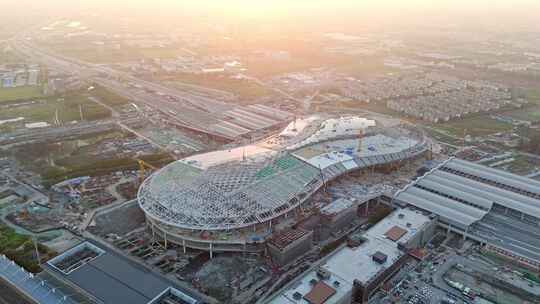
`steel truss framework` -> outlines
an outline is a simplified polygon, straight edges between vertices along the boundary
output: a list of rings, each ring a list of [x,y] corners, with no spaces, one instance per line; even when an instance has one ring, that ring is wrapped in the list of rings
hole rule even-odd
[[[321,170],[297,158],[289,152],[285,151],[256,162],[248,159],[219,165],[203,170],[189,165],[181,161],[177,161],[163,168],[144,181],[139,190],[138,197],[139,203],[144,212],[156,222],[182,229],[195,230],[218,230],[223,231],[248,227],[267,222],[296,208],[327,181],[354,170],[405,160],[423,153],[429,149],[429,144],[423,135],[413,134],[409,131],[409,135],[418,138],[415,145],[405,147],[400,152],[386,153],[382,150],[380,154],[367,157],[355,157],[347,162],[337,163]]]

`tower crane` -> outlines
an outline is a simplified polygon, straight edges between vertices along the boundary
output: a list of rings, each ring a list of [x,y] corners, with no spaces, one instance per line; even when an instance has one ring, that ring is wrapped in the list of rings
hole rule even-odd
[[[140,159],[134,159],[138,162],[139,166],[139,186],[142,185],[143,182],[145,177],[146,169],[147,168],[155,170],[158,170],[158,168]]]

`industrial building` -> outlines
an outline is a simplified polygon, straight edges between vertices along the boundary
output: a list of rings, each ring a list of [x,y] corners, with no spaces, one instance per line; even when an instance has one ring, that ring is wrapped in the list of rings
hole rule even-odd
[[[358,246],[350,245],[341,247],[316,264],[302,275],[289,283],[285,286],[265,303],[272,304],[305,304],[366,303],[373,294],[395,273],[401,268],[409,257],[409,252],[424,245],[432,237],[436,224],[436,220],[420,212],[409,209],[397,209],[362,235],[362,240]]]
[[[485,249],[510,258],[518,263],[535,270],[540,270],[540,205],[540,182],[531,179],[463,160],[452,158],[440,164],[401,190],[397,192],[393,200],[394,204],[404,206],[413,206],[419,209],[427,211],[438,216],[439,225],[451,231],[462,235],[466,238],[475,240],[481,243]]]
[[[312,247],[313,239],[313,232],[301,229],[287,229],[287,230],[275,233],[268,242],[268,251],[274,262],[280,265],[286,264],[309,251]]]
[[[121,303],[144,304],[191,304],[206,303],[197,296],[191,294],[170,281],[131,261],[127,258],[93,241],[87,240],[75,246],[56,257],[41,265],[44,270],[38,274],[33,274],[20,267],[3,255],[0,255],[0,278],[16,289],[20,294],[33,303],[42,304],[77,304],[81,303],[98,304],[116,304]]]
[[[28,86],[36,86],[39,84],[39,80],[40,70],[38,65],[33,65],[15,64],[17,65],[0,65],[0,88],[8,88]]]
[[[296,214],[311,195],[328,182],[351,171],[396,164],[423,154],[430,148],[422,133],[406,128],[378,128],[375,121],[357,117],[334,118],[311,117],[293,122],[278,135],[255,144],[192,156],[169,164],[144,181],[138,192],[139,205],[146,214],[147,223],[153,235],[167,243],[174,243],[183,247],[206,250],[210,252],[237,251],[259,252],[265,249],[264,242],[271,236],[274,226]]]
[[[358,205],[354,202],[350,200],[344,198],[340,198],[336,200],[325,206],[320,210],[321,218],[321,238],[324,239],[328,236],[329,233],[337,231],[350,224],[352,220],[357,217],[357,211]]]
[[[83,296],[87,302],[99,304],[115,304],[119,303],[150,304],[164,303],[177,304],[194,304],[202,302],[165,279],[120,255],[91,241],[85,241],[43,264],[45,272],[60,283],[65,284],[64,288],[56,287],[62,289],[69,289]],[[168,297],[168,301],[162,301],[163,297]]]

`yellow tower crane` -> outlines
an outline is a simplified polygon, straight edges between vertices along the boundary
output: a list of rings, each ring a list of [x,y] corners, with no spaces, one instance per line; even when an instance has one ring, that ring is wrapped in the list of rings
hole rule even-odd
[[[154,170],[158,170],[158,168],[140,159],[136,159],[139,165],[139,186],[142,185],[143,182],[145,177],[146,169],[147,168],[153,169]]]

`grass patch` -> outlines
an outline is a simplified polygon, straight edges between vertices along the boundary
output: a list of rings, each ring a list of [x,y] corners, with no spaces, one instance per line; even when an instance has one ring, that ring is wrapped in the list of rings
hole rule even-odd
[[[530,103],[540,106],[540,89],[530,89],[532,90],[527,90],[525,93],[525,99]]]
[[[129,99],[119,95],[101,86],[97,85],[94,84],[94,90],[92,90],[90,94],[98,99],[105,104],[106,104],[114,108],[120,107],[125,105],[129,103]]]
[[[41,270],[35,255],[35,247],[33,242],[30,237],[18,234],[12,229],[3,224],[0,224],[0,252],[30,272],[36,273]],[[50,259],[57,254],[41,244],[38,244],[38,250],[43,261]]]
[[[51,97],[43,98],[39,103],[35,104],[19,106],[3,109],[0,113],[0,119],[7,119],[19,117],[24,117],[26,122],[45,122],[54,123],[56,110],[58,110],[58,117],[60,121],[64,123],[68,122],[81,120],[80,109],[81,107],[84,120],[97,120],[107,118],[111,116],[111,112],[104,107],[89,100],[85,94],[78,92],[61,97]]]
[[[121,139],[125,134],[121,132],[112,130],[90,135],[81,136],[76,139],[54,143],[38,144],[28,144],[16,147],[10,151],[7,155],[13,157],[23,166],[24,170],[33,172],[43,177],[51,176],[62,180],[64,175],[73,176],[85,173],[77,171],[80,170],[90,171],[87,167],[105,158],[102,157],[89,155],[87,149],[97,144],[101,141],[107,139],[117,138]]]
[[[494,168],[503,169],[506,171],[520,175],[525,175],[529,173],[539,167],[540,167],[540,162],[534,159],[532,159],[526,156],[517,154],[513,156],[514,160],[511,162],[496,167]],[[489,165],[498,162],[498,161],[487,162],[486,165]]]
[[[538,106],[535,104],[521,109],[500,113],[503,115],[508,116],[515,119],[535,122],[540,120],[540,102]]]
[[[154,58],[159,58],[163,59],[174,58],[183,53],[179,48],[173,46],[169,47],[141,48],[123,45],[119,48],[110,45],[102,46],[98,46],[90,44],[82,43],[81,44],[68,46],[64,45],[55,45],[51,46],[56,52],[66,56],[79,59],[83,61],[94,63],[113,63],[139,60],[145,58],[151,59]]]
[[[540,283],[540,275],[533,273],[528,269],[523,267],[512,260],[504,258],[494,253],[487,251],[483,250],[481,253],[484,257],[499,265],[506,265],[511,264],[513,268],[520,272],[524,274],[524,278],[535,282]]]
[[[98,160],[92,161],[88,160],[82,161],[80,159],[76,161],[68,159],[59,160],[55,163],[60,167],[52,167],[45,171],[41,176],[43,180],[43,184],[48,187],[64,180],[82,176],[96,176],[108,174],[112,172],[126,170],[138,170],[138,163],[134,160],[130,158],[119,158],[117,159]],[[155,166],[161,166],[171,162],[174,160],[167,154],[156,154],[152,155],[142,156],[140,159]]]
[[[4,88],[0,88],[0,103],[8,101],[28,99],[39,97],[43,97],[42,91],[40,86],[24,86],[26,87]]]
[[[337,110],[341,109],[346,110],[348,109],[369,111],[391,116],[395,117],[404,118],[402,114],[387,107],[384,102],[376,102],[366,103],[354,100],[350,100],[344,101],[331,102],[318,106],[314,106],[320,110]]]
[[[470,117],[458,120],[432,125],[432,127],[446,132],[449,134],[462,138],[464,134],[472,136],[482,136],[512,130],[512,125],[510,124],[493,119],[488,115],[484,115],[480,116]]]
[[[426,133],[431,137],[435,139],[440,142],[448,144],[457,146],[461,146],[463,143],[463,141],[459,139],[453,137],[447,134],[446,131],[435,129],[437,128],[425,128]]]

